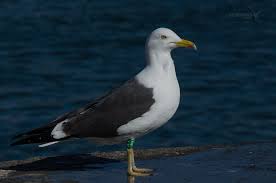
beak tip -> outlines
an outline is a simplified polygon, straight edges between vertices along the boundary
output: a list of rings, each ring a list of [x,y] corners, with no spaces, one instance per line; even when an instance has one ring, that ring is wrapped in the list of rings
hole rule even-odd
[[[194,43],[193,47],[196,52],[198,50],[196,45]]]
[[[182,47],[191,48],[197,51],[197,47],[193,42],[183,39],[181,41],[175,42],[177,48],[178,47]]]

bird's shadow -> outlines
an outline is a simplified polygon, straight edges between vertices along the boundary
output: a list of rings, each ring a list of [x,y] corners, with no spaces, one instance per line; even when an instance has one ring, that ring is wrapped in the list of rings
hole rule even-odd
[[[120,162],[119,160],[110,159],[106,158],[99,157],[87,154],[83,154],[81,155],[70,155],[53,157],[49,157],[39,160],[31,161],[33,162],[22,163],[15,165],[1,167],[1,169],[9,170],[22,171],[68,171],[73,170],[84,171],[88,169],[100,169],[104,168],[104,165],[109,163]]]

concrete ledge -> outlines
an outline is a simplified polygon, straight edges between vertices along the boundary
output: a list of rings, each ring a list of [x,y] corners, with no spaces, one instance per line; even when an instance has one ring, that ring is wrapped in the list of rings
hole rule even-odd
[[[157,174],[153,176],[149,182],[167,182],[171,180],[176,182],[186,179],[190,182],[212,182],[216,181],[221,182],[243,182],[269,182],[276,179],[276,143],[260,143],[256,144],[246,144],[237,146],[225,145],[213,145],[197,147],[182,147],[136,150],[136,160],[141,160],[137,163],[142,165],[157,168]],[[18,182],[22,183],[27,182],[37,183],[56,182],[64,182],[64,180],[71,182],[91,182],[87,180],[93,179],[93,182],[105,182],[111,179],[118,182],[122,182],[126,176],[126,163],[122,162],[126,159],[126,152],[118,151],[112,152],[97,152],[89,154],[83,154],[62,156],[50,157],[36,157],[26,160],[0,162],[0,182]]]
[[[97,152],[86,154],[81,154],[61,156],[49,157],[34,157],[29,159],[23,160],[14,160],[10,161],[0,162],[0,168],[1,172],[13,170],[18,171],[34,171],[43,170],[47,171],[52,170],[66,170],[71,168],[74,169],[74,167],[68,167],[68,165],[76,165],[95,163],[104,163],[122,161],[126,160],[126,151],[114,151],[110,152]],[[169,157],[182,156],[194,153],[208,150],[218,148],[222,148],[231,147],[233,146],[219,145],[207,145],[209,146],[194,147],[196,146],[179,147],[167,148],[145,149],[142,150],[140,149],[135,150],[135,160],[143,160],[160,158]]]

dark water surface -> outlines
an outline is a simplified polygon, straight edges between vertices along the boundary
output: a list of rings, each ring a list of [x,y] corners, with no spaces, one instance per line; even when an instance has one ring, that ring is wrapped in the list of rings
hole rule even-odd
[[[2,0],[0,4],[0,94],[0,160],[29,158],[34,155],[51,155],[102,150],[123,149],[125,145],[100,147],[83,140],[55,145],[48,148],[40,149],[33,146],[9,147],[10,138],[19,131],[24,131],[41,125],[54,119],[60,114],[82,106],[92,99],[120,84],[144,68],[144,45],[147,35],[157,27],[167,27],[172,29],[182,37],[194,41],[198,47],[198,51],[179,49],[173,52],[178,77],[182,92],[180,107],[173,119],[166,125],[153,133],[138,140],[136,148],[193,145],[225,143],[238,143],[246,141],[275,140],[276,134],[276,37],[276,1],[230,1],[166,1],[116,1],[60,0],[56,1],[28,0]]]

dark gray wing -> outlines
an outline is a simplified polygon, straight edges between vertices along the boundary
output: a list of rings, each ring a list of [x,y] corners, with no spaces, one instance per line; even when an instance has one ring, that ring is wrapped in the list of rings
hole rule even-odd
[[[147,88],[141,84],[135,79],[130,80],[120,87],[96,101],[79,110],[61,117],[58,121],[62,121],[68,118],[68,122],[63,123],[63,129],[66,134],[73,137],[113,137],[117,135],[117,129],[121,126],[127,123],[132,120],[141,116],[148,111],[155,101],[153,98],[153,88]]]
[[[50,123],[44,126],[15,136],[11,145],[15,145],[37,143],[45,143],[55,141],[57,140],[52,137],[52,131],[58,123],[66,120],[69,122],[63,123],[63,128],[67,136],[60,140],[64,140],[73,137],[113,137],[117,135],[117,130],[120,126],[125,124],[132,120],[141,116],[148,111],[155,101],[153,98],[153,88],[146,88],[135,79],[133,79],[104,96],[82,108],[63,115],[59,117]]]

